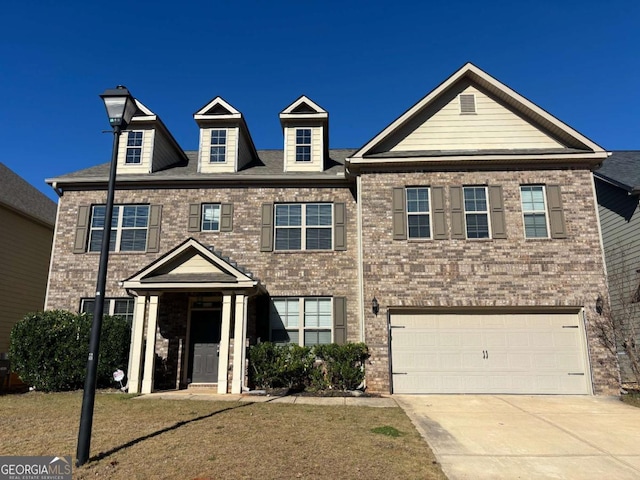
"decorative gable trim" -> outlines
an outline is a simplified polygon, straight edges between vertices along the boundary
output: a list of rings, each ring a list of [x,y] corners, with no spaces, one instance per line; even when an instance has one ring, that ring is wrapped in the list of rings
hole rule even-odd
[[[402,156],[405,163],[410,163],[430,161],[427,157],[438,157],[438,161],[444,158],[464,156],[464,152],[379,152],[380,147],[418,116],[423,111],[445,97],[450,90],[463,82],[474,84],[490,94],[533,124],[538,126],[566,146],[566,152],[572,158],[578,158],[580,155],[587,159],[604,159],[607,155],[603,148],[564,123],[471,63],[467,63],[363,146],[346,161],[351,165],[373,163],[377,165]],[[537,152],[533,151],[519,152],[506,151],[502,152],[491,152],[489,160],[497,159],[510,161],[509,155],[526,158],[541,154],[557,160],[562,158],[565,148],[558,152]],[[483,155],[489,152],[477,151],[471,155],[474,159],[484,160]],[[374,154],[384,155],[385,159],[372,162],[368,157]],[[600,163],[590,160],[593,164]]]
[[[252,274],[229,259],[202,244],[193,238],[189,238],[185,241],[123,282],[123,287],[131,290],[152,289],[217,288],[240,288],[247,289],[257,287],[259,282],[254,279]],[[194,264],[197,268],[192,268]]]
[[[302,95],[280,113],[280,119],[295,118],[295,119],[306,118],[324,118],[328,119],[328,112],[316,103],[304,95]]]
[[[221,97],[217,96],[196,112],[194,114],[194,118],[196,121],[201,120],[207,120],[238,119],[242,118],[242,114]]]

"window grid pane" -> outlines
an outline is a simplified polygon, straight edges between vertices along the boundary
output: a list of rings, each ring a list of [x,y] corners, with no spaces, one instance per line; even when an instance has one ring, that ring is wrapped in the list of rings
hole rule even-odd
[[[219,231],[220,219],[220,204],[203,204],[202,209],[202,218],[201,231]]]
[[[408,238],[431,238],[430,223],[429,187],[412,188],[406,188],[407,215],[408,229]]]
[[[329,204],[276,204],[275,209],[275,250],[331,250],[333,246],[333,206]]]
[[[127,145],[125,163],[128,164],[137,164],[141,163],[141,151],[143,136],[143,132],[139,131],[134,132],[129,132],[127,139]]]
[[[149,205],[116,205],[113,209],[109,251],[145,251],[147,238],[149,215]],[[101,247],[105,223],[105,205],[95,205],[92,210],[92,214],[88,245],[87,251],[91,252],[101,251]]]
[[[296,161],[311,161],[311,129],[296,129]]]
[[[521,196],[525,233],[525,238],[548,238],[548,234],[544,190],[543,186],[521,186]]]
[[[331,344],[333,323],[332,314],[332,298],[320,298],[308,297],[306,298],[273,298],[271,302],[270,314],[271,334],[271,341],[278,343],[293,343],[301,345]],[[303,311],[299,311],[302,305]]]
[[[488,212],[487,191],[486,187],[464,187],[464,203],[466,226],[466,230],[467,238],[474,239],[490,238]],[[469,212],[477,212],[475,213],[467,213]]]
[[[210,163],[224,163],[226,160],[226,149],[227,131],[225,130],[215,129],[211,131],[210,161]]]

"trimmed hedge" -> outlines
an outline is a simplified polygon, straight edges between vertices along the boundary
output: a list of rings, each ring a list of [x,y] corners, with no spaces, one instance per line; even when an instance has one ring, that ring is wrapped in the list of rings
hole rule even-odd
[[[9,351],[12,369],[18,373],[23,381],[41,391],[65,391],[83,388],[85,380],[92,316],[84,314],[78,315],[61,309],[28,314],[14,326],[11,332]],[[97,387],[114,387],[112,373],[118,368],[126,370],[128,361],[131,329],[129,322],[121,317],[104,316],[103,319],[97,373]]]
[[[264,342],[249,348],[249,358],[250,366],[249,371],[251,383],[256,387],[261,389],[284,388],[295,390],[352,390],[358,388],[364,380],[364,364],[369,355],[367,345],[358,343],[319,345],[312,347],[303,347],[293,344],[276,344],[269,342]]]

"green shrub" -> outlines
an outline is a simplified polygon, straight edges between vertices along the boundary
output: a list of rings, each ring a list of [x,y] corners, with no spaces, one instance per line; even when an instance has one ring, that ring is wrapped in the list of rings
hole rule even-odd
[[[276,344],[269,342],[263,342],[250,348],[249,352],[250,368],[250,377],[252,384],[258,388],[281,388],[319,390],[333,389],[338,390],[349,390],[357,388],[364,381],[364,362],[369,356],[367,346],[362,343],[340,345],[336,344],[303,347],[293,344]]]
[[[12,369],[18,373],[24,382],[42,391],[62,391],[83,388],[86,371],[92,316],[59,310],[54,310],[28,314],[14,326],[11,332],[9,351]],[[124,318],[104,316],[103,320],[97,372],[97,387],[113,387],[112,373],[118,368],[126,370],[130,341],[130,325]]]
[[[257,388],[280,388],[301,389],[305,387],[313,361],[310,348],[291,344],[276,344],[269,342],[263,342],[250,348],[249,352],[251,381]]]
[[[324,374],[324,384],[333,389],[340,390],[351,390],[355,389],[364,381],[365,373],[364,369],[365,361],[369,358],[368,347],[363,343],[348,343],[341,345],[335,344],[319,345],[315,346],[313,350],[314,355],[322,362],[321,368]]]

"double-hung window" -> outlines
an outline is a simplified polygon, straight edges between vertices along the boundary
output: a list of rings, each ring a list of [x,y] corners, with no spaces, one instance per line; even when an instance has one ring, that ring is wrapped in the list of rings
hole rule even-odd
[[[211,132],[210,161],[210,163],[221,163],[226,161],[227,130],[223,129],[212,129]]]
[[[331,250],[333,246],[333,204],[276,204],[275,209],[275,250]]]
[[[141,164],[141,157],[143,137],[143,131],[130,131],[128,133],[126,155],[125,164]]]
[[[116,205],[113,207],[111,237],[110,235],[110,251],[117,251],[121,252],[130,251],[146,251],[149,220],[149,205]],[[105,221],[105,205],[93,205],[92,210],[89,238],[88,251],[92,252],[101,250]]]
[[[406,190],[406,209],[407,213],[408,239],[431,238],[430,206],[429,187],[408,187]]]
[[[540,185],[524,185],[520,187],[525,234],[525,238],[548,238],[547,211],[546,211],[544,186]]]
[[[292,298],[272,298],[270,313],[271,333],[271,340],[276,343],[292,343],[304,346],[332,343],[332,329],[333,321],[332,298],[322,297],[296,297]]]
[[[201,231],[220,231],[220,204],[202,204],[201,227]]]
[[[489,221],[489,208],[487,196],[487,187],[483,186],[470,186],[463,187],[466,234],[467,238],[474,239],[490,238]]]
[[[129,297],[125,298],[106,298],[104,305],[104,314],[112,316],[119,316],[131,323],[133,321],[134,311],[134,299]],[[81,298],[80,313],[93,314],[95,306],[95,298]]]
[[[296,161],[301,162],[307,162],[311,161],[311,129],[296,129]]]

